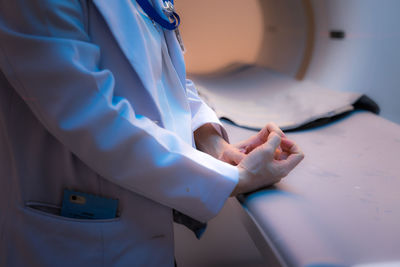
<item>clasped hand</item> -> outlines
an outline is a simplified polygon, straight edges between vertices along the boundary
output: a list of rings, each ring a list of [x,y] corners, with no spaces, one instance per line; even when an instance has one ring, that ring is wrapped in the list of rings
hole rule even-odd
[[[250,192],[263,187],[271,185],[278,182],[297,166],[304,157],[304,155],[297,145],[291,140],[289,140],[279,127],[273,123],[269,123],[258,133],[246,140],[234,145],[229,144],[225,145],[219,157],[222,160],[238,167],[239,171],[239,182],[231,195],[235,196],[242,193]]]
[[[273,123],[268,123],[260,132],[246,140],[234,145],[226,142],[220,135],[216,133],[215,128],[210,124],[205,125],[195,132],[195,137],[197,148],[221,160],[236,166],[239,171],[239,182],[230,196],[235,196],[239,194],[253,191],[278,182],[297,166],[304,157],[303,153],[295,143],[287,137],[277,125]]]

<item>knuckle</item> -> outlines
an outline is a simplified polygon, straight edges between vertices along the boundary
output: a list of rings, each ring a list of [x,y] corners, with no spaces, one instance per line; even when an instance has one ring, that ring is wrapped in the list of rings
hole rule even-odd
[[[273,155],[275,150],[274,149],[271,145],[267,145],[263,148],[263,152],[264,156],[269,156]]]
[[[274,130],[274,124],[271,122],[267,123],[267,125],[265,126],[265,130],[270,133],[271,132]]]
[[[276,173],[275,173],[276,175],[275,176],[279,179],[280,179],[287,176],[289,172],[286,168],[278,168],[277,170],[276,168]]]
[[[273,131],[280,132],[280,129],[278,125],[274,122],[270,122],[268,125],[270,130],[271,129]]]
[[[301,152],[297,154],[297,160],[298,162],[302,161],[305,157],[304,153]]]

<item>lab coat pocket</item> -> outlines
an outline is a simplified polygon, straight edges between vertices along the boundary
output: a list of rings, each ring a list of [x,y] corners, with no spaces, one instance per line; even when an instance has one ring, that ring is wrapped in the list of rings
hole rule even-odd
[[[22,228],[24,238],[20,239],[25,243],[18,245],[24,247],[26,251],[30,251],[29,256],[23,263],[30,263],[28,265],[48,266],[101,266],[103,262],[104,251],[103,232],[104,228],[111,229],[119,223],[120,217],[111,219],[101,220],[79,219],[69,218],[58,215],[60,210],[59,206],[44,203],[32,202],[27,202],[22,213],[23,217],[19,227]]]
[[[64,220],[73,222],[90,223],[103,223],[119,221],[120,218],[118,214],[117,217],[109,219],[81,219],[66,217],[59,215],[61,212],[61,207],[59,206],[46,203],[36,202],[30,201],[25,204],[26,208],[32,211],[40,214],[44,216],[47,216],[52,217],[56,219]]]

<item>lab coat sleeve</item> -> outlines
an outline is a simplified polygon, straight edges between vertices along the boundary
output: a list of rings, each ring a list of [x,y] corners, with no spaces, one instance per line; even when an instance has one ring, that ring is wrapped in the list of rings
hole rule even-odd
[[[186,81],[186,89],[190,107],[191,111],[192,121],[192,129],[193,133],[196,129],[207,123],[211,123],[221,136],[229,143],[229,139],[225,129],[222,125],[214,111],[200,98],[194,83],[188,79]]]
[[[236,185],[238,177],[237,168],[216,159],[191,147],[172,132],[159,127],[148,118],[135,113],[134,107],[124,98],[114,96],[114,78],[112,72],[98,67],[98,62],[101,55],[98,47],[91,43],[85,25],[86,18],[84,5],[81,1],[37,0],[0,0],[0,68],[17,92],[25,101],[35,115],[48,130],[54,136],[91,168],[105,178],[127,189],[182,212],[200,221],[204,222],[215,216]]]

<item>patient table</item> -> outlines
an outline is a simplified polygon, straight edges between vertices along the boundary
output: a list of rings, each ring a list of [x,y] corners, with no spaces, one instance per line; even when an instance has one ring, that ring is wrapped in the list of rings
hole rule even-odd
[[[235,199],[238,211],[250,235],[266,261],[266,266],[353,266],[374,263],[392,262],[393,266],[400,266],[400,126],[367,111],[357,111],[335,122],[309,130],[287,133],[288,137],[296,141],[305,153],[305,158],[301,164],[279,183],[271,187],[238,197],[242,207]],[[232,143],[237,142],[254,134],[256,132],[235,126],[228,122],[224,122]]]

